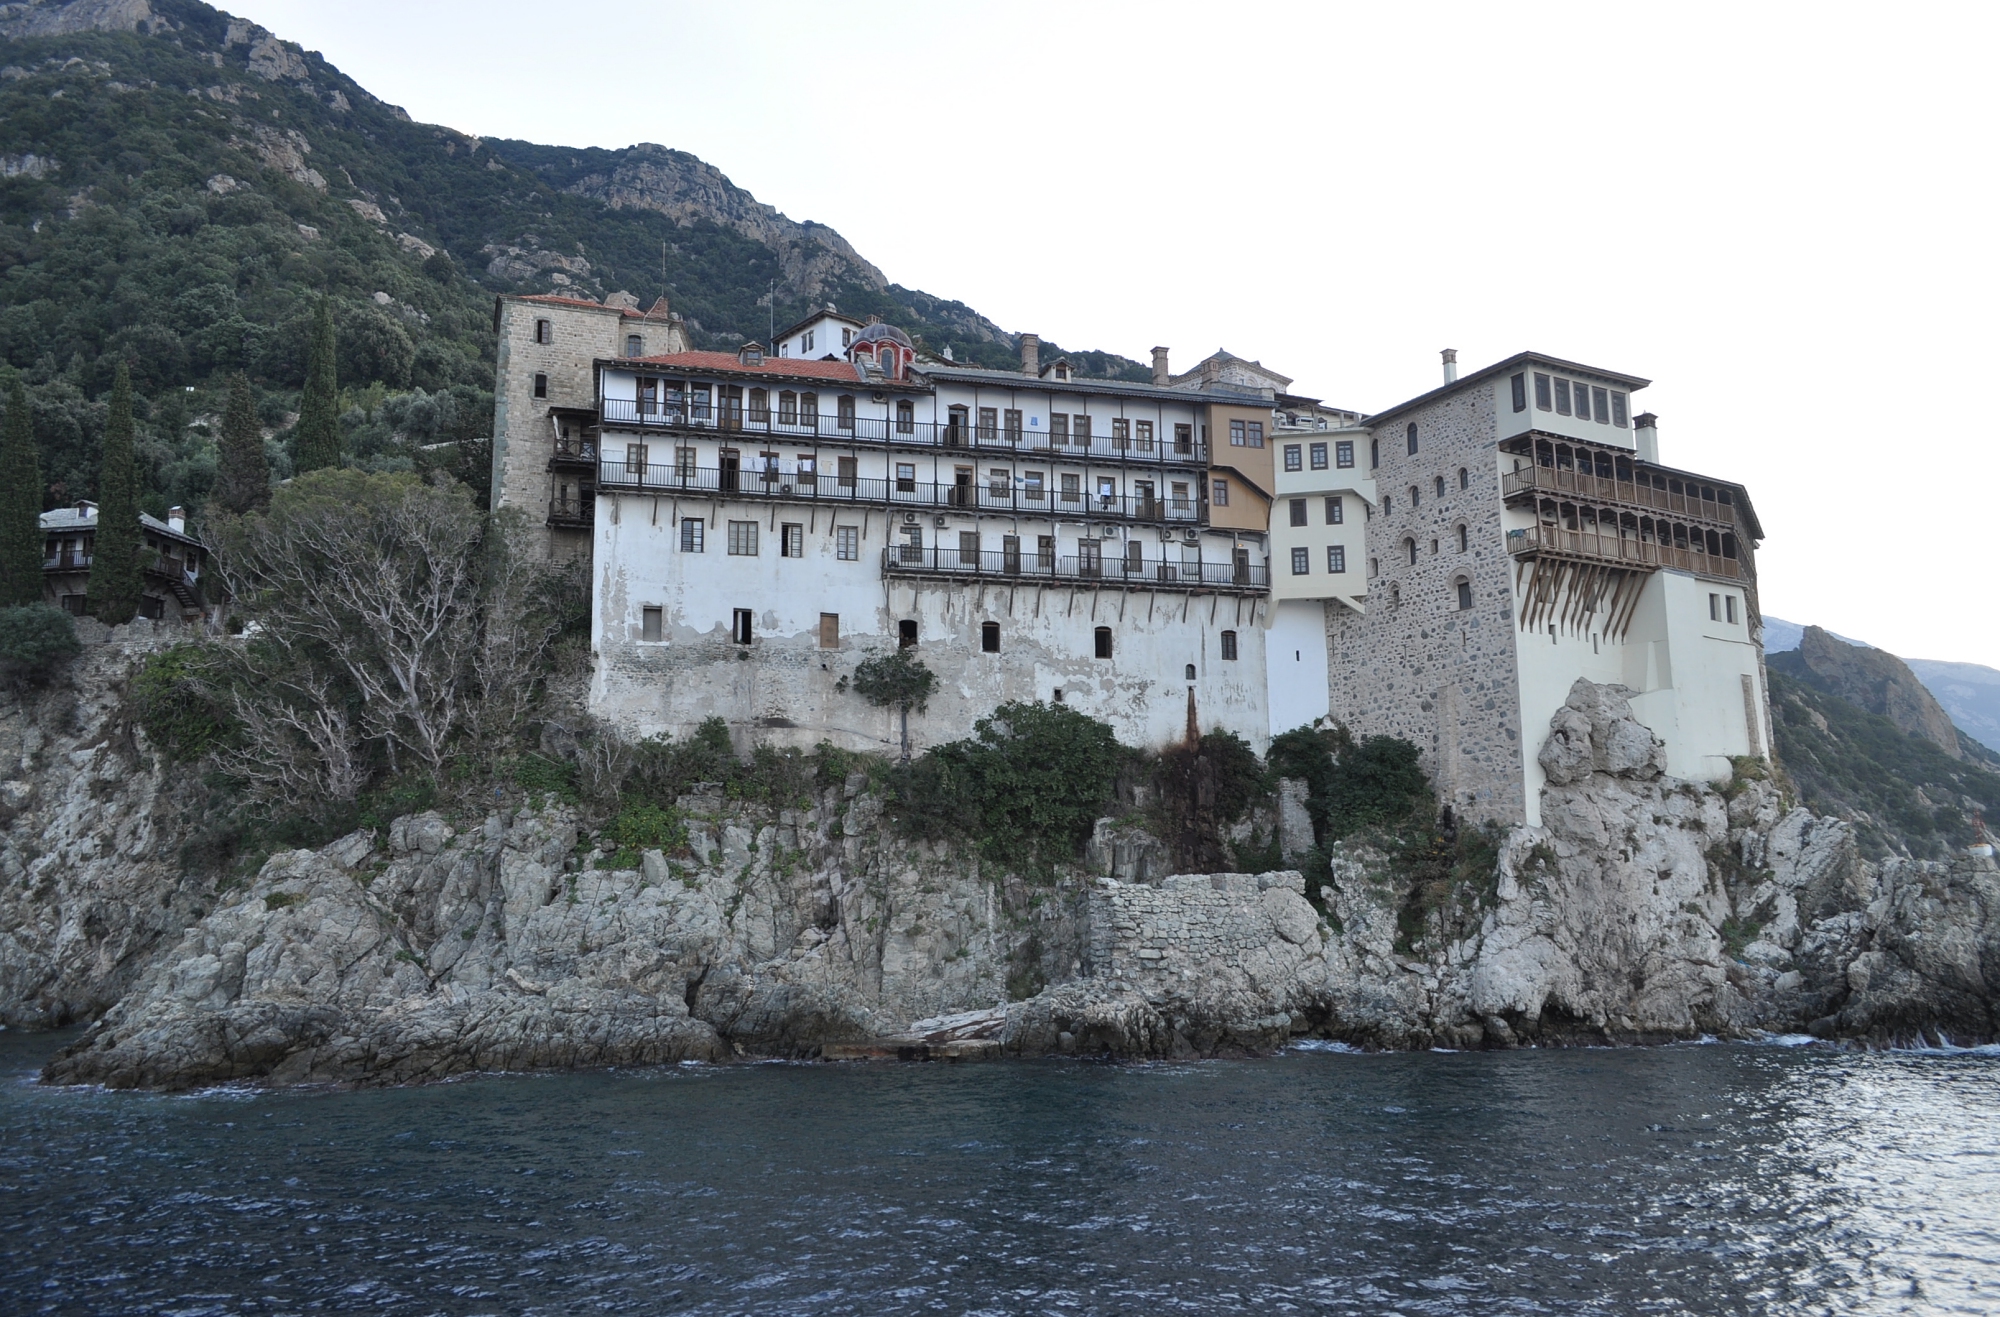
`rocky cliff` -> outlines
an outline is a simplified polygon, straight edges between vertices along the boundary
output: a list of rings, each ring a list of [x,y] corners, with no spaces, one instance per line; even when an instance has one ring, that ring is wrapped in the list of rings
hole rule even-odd
[[[1851,828],[1790,805],[1770,781],[1741,780],[1722,790],[1663,777],[1659,747],[1615,689],[1578,683],[1540,754],[1549,779],[1543,826],[1504,835],[1491,870],[1440,876],[1379,841],[1344,844],[1312,891],[1300,873],[1161,875],[1144,839],[1105,825],[1085,864],[1040,886],[988,871],[954,850],[895,838],[859,773],[803,809],[767,810],[709,794],[682,797],[687,846],[617,868],[568,807],[544,799],[456,824],[432,813],[269,859],[251,882],[219,892],[184,874],[175,858],[178,788],[122,712],[123,676],[149,634],[99,635],[68,684],[0,708],[0,752],[9,756],[0,975],[8,1021],[33,1026],[101,1016],[47,1071],[51,1081],[175,1087],[226,1080],[402,1082],[466,1071],[934,1048],[1151,1057],[1269,1049],[1303,1035],[1392,1048],[1656,1040],[1774,1030],[1887,1043],[2000,1037],[2000,874],[1990,859],[1872,864],[1858,856]]]
[[[1868,712],[1888,718],[1903,733],[1925,739],[1952,758],[1964,758],[1957,727],[1932,693],[1902,660],[1884,651],[1843,642],[1817,626],[1806,626],[1797,649],[1770,656],[1770,666]]]

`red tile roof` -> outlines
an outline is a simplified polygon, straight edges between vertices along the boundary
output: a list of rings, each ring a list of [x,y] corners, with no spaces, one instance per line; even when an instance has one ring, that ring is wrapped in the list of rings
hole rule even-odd
[[[519,300],[602,310],[617,310],[621,315],[634,318],[644,318],[644,313],[630,308],[611,308],[591,299],[570,297],[552,294],[540,295],[522,295]]]
[[[844,361],[830,361],[766,356],[761,365],[745,365],[734,352],[690,351],[676,354],[619,359],[620,364],[642,365],[672,371],[706,372],[711,371],[750,375],[796,377],[835,380],[851,384],[864,383],[854,364]]]

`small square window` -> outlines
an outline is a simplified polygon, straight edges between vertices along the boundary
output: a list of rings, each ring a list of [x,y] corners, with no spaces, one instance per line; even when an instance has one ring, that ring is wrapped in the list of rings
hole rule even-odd
[[[1332,525],[1344,524],[1344,500],[1340,495],[1326,497],[1324,501],[1324,514],[1325,524]]]
[[[781,525],[781,556],[789,558],[802,558],[804,529],[802,524],[786,523]]]
[[[1310,567],[1310,551],[1302,546],[1291,550],[1291,570],[1293,575],[1305,575],[1309,573]]]
[[[1230,440],[1231,446],[1247,446],[1247,434],[1245,422],[1240,419],[1232,419],[1230,423]]]
[[[918,622],[914,619],[901,619],[898,623],[898,648],[912,648],[918,645]]]
[[[727,554],[735,556],[758,556],[757,538],[758,524],[754,521],[730,521],[727,528],[728,536]]]
[[[1307,499],[1290,499],[1289,504],[1289,511],[1290,525],[1295,526],[1309,525]]]
[[[850,526],[836,527],[836,537],[837,559],[843,561],[858,561],[859,557],[858,547],[859,539],[858,528]]]
[[[1303,457],[1302,446],[1298,444],[1289,444],[1284,446],[1284,470],[1289,471],[1299,471],[1303,469]]]
[[[1248,446],[1261,449],[1264,445],[1264,426],[1262,422],[1253,421],[1248,423]]]
[[[1322,442],[1310,444],[1310,464],[1312,470],[1325,470],[1328,465],[1328,451],[1326,443]]]
[[[1215,506],[1229,506],[1229,490],[1226,480],[1216,478],[1212,483],[1211,503]]]
[[[697,518],[683,518],[680,523],[680,549],[684,552],[699,553],[704,552],[704,542],[705,520]]]
[[[1346,570],[1345,547],[1341,545],[1332,545],[1327,547],[1327,569],[1330,574],[1344,574]]]
[[[649,642],[657,642],[662,639],[663,619],[663,609],[656,606],[642,607],[642,631],[641,640]]]
[[[1339,469],[1351,469],[1355,466],[1354,445],[1351,440],[1336,441],[1335,448],[1336,464]]]

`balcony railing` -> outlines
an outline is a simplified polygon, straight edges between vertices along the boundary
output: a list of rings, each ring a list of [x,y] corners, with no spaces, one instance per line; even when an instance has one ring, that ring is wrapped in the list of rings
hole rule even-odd
[[[1107,494],[1026,486],[841,476],[834,474],[649,464],[641,466],[613,459],[599,463],[598,487],[685,496],[766,497],[788,501],[1003,512],[1016,515],[1076,518],[1087,517],[1189,525],[1201,524],[1206,510],[1202,500],[1193,494],[1185,498],[1122,494]]]
[[[1705,519],[1719,526],[1734,528],[1733,508],[1729,505],[1654,487],[1648,483],[1604,477],[1580,471],[1535,464],[1502,475],[1503,497],[1539,494],[1563,496],[1603,504],[1616,504]]]
[[[1091,556],[1043,554],[1032,549],[996,551],[902,544],[883,549],[883,571],[890,575],[936,575],[945,577],[1119,585],[1136,588],[1262,592],[1269,589],[1269,570],[1261,563],[1192,562],[1118,555]]]
[[[1545,552],[1602,563],[1638,567],[1661,567],[1738,580],[1743,574],[1739,560],[1700,550],[1642,540],[1633,536],[1587,531],[1572,531],[1544,522],[1531,527],[1507,531],[1506,544],[1511,555]]]
[[[593,438],[565,438],[556,440],[549,462],[550,469],[569,466],[588,468],[595,465],[598,460],[597,441]]]
[[[764,414],[730,411],[717,407],[699,409],[604,398],[599,416],[604,425],[696,431],[707,434],[834,443],[861,443],[1088,458],[1095,460],[1198,466],[1207,464],[1207,445],[1192,439],[1183,445],[1170,436],[1145,442],[1103,434],[1059,438],[1045,432],[966,424],[825,413],[804,413],[791,417],[779,412]]]
[[[43,570],[48,571],[75,571],[88,570],[93,556],[87,553],[65,551],[56,555],[46,555],[43,560]]]
[[[550,499],[547,525],[556,528],[586,528],[591,525],[593,512],[592,500],[573,495],[569,497],[559,495]]]

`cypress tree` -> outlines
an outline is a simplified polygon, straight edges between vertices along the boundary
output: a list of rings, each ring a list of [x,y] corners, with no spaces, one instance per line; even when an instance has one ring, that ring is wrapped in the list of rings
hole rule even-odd
[[[130,621],[137,612],[142,594],[142,576],[137,474],[133,446],[133,406],[129,372],[122,362],[117,369],[106,420],[98,494],[98,517],[86,598],[91,615],[112,626]]]
[[[334,331],[330,301],[322,296],[316,310],[309,339],[306,375],[300,403],[300,413],[293,443],[294,468],[298,474],[340,464],[340,440],[337,411],[337,375]]]
[[[222,509],[235,514],[243,514],[266,505],[269,499],[269,478],[261,431],[253,404],[250,386],[246,376],[238,372],[232,379],[220,438],[215,496]]]
[[[42,509],[42,482],[26,394],[20,378],[11,378],[3,433],[0,433],[0,606],[15,606],[36,603],[43,599],[42,565],[44,542],[38,519]]]

